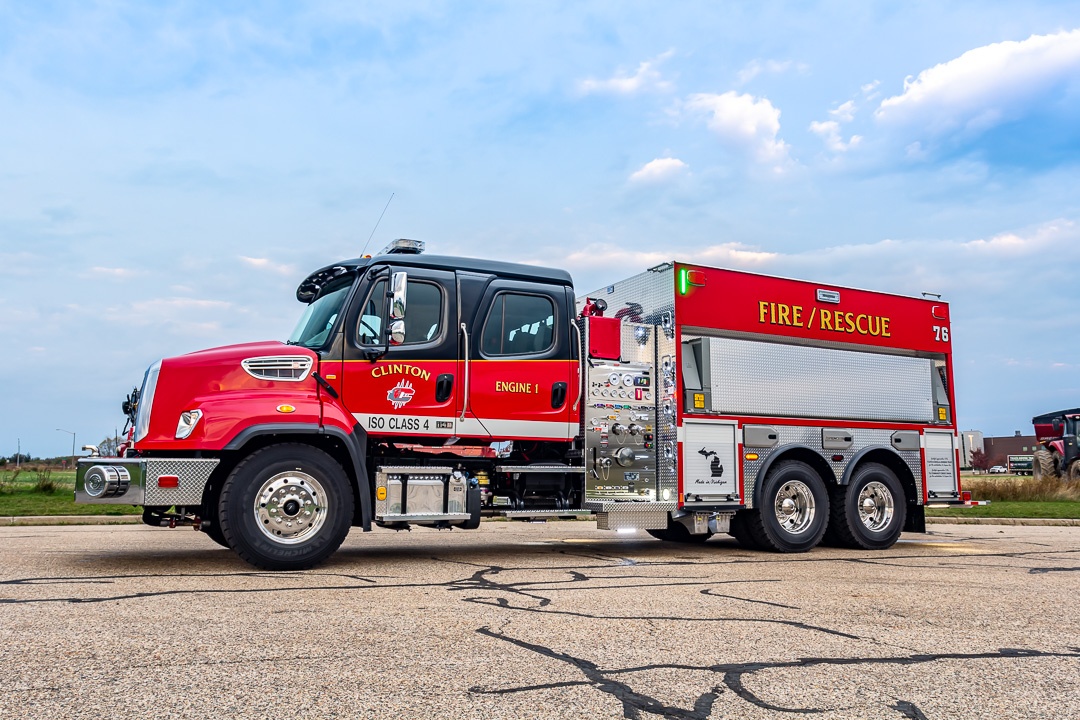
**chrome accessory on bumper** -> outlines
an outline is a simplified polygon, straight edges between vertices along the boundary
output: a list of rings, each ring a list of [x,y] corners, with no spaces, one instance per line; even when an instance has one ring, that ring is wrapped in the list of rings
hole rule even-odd
[[[78,461],[75,491],[75,503],[157,506],[197,505],[201,503],[206,482],[220,461],[216,459],[156,458],[95,458],[82,458]]]

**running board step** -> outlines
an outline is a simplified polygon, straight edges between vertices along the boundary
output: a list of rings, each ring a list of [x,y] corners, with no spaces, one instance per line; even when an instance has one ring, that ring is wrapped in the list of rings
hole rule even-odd
[[[505,473],[561,473],[568,474],[585,472],[585,466],[570,466],[558,464],[545,465],[537,464],[521,466],[506,465],[496,466],[495,471]]]
[[[497,516],[502,516],[512,520],[535,520],[558,519],[570,519],[587,518],[593,515],[592,511],[588,510],[509,510],[497,513]]]

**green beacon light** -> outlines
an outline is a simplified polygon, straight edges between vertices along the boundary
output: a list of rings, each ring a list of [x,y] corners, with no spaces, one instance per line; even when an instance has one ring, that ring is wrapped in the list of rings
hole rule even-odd
[[[680,268],[678,282],[680,295],[687,295],[691,286],[697,287],[704,286],[706,278],[704,271],[685,268]]]

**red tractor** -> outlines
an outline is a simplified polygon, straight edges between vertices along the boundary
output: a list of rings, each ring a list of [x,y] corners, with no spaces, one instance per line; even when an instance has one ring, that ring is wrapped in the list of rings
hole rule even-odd
[[[1036,480],[1046,477],[1067,479],[1072,482],[1080,482],[1080,451],[1077,444],[1080,439],[1080,408],[1058,411],[1034,417],[1033,422],[1037,439],[1042,447],[1035,451],[1033,459],[1033,472]]]

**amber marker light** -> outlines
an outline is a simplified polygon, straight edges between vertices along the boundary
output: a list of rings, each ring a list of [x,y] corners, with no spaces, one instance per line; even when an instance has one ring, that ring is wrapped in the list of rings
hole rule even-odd
[[[746,453],[743,458],[748,461],[754,461],[759,459],[759,455],[756,453]]]
[[[385,501],[387,496],[387,491],[386,487],[377,487],[376,497],[378,501]]]
[[[276,410],[281,413],[294,413],[296,409],[293,405],[284,404],[277,406]]]

